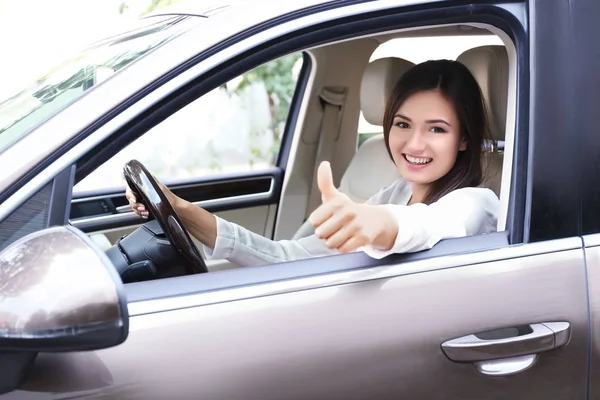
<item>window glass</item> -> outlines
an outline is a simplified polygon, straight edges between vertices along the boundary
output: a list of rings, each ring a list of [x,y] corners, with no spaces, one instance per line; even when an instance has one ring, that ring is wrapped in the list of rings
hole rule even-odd
[[[131,159],[138,159],[160,180],[169,181],[203,177],[216,174],[255,171],[275,166],[288,113],[302,63],[302,54],[292,54],[260,66],[216,88],[172,115],[146,133],[76,185],[75,191],[104,190],[118,189],[124,185],[122,170],[124,164]]]
[[[113,74],[150,51],[188,29],[203,19],[197,18],[193,19],[176,16],[154,17],[141,19],[125,33],[104,40],[88,48],[53,68],[17,93],[2,93],[0,100],[0,152],[52,115],[58,112],[83,94],[87,90],[107,79]]]

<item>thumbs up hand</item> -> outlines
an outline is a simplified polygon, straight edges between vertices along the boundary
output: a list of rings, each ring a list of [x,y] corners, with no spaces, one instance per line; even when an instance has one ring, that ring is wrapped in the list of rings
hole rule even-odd
[[[341,192],[334,186],[331,168],[329,162],[325,161],[319,165],[317,175],[317,179],[318,187],[321,193],[322,200],[323,204],[324,202],[333,200],[337,197],[349,199],[346,195]]]
[[[371,245],[377,249],[388,250],[393,246],[398,232],[398,224],[395,217],[383,207],[375,205],[356,203],[334,186],[329,162],[322,162],[319,167],[317,175],[317,180],[323,203],[308,217],[309,221],[315,228],[315,234],[320,238],[325,240],[328,248],[336,249],[342,253],[346,253],[354,251],[365,245]]]

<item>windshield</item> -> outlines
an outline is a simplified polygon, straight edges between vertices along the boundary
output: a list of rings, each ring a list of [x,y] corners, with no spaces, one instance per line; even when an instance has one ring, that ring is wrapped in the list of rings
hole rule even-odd
[[[0,98],[0,153],[29,131],[82,95],[85,91],[107,79],[113,74],[150,51],[191,27],[192,23],[183,23],[191,18],[199,20],[195,17],[169,16],[142,18],[126,32],[109,38],[97,43],[65,61],[34,81],[23,90],[5,99]]]

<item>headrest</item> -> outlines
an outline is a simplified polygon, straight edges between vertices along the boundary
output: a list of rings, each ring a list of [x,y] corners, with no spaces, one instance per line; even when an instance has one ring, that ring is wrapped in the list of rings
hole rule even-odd
[[[390,57],[375,60],[369,63],[364,72],[361,86],[360,99],[360,103],[363,114],[366,121],[373,125],[382,126],[386,103],[395,85],[401,76],[409,69],[415,65],[411,62],[400,58]]]
[[[364,202],[381,189],[391,184],[401,176],[396,166],[390,157],[385,146],[383,134],[379,134],[366,140],[359,148],[351,161],[342,178],[339,187],[340,191],[346,194],[355,202]]]
[[[504,140],[505,135],[508,89],[508,82],[509,68],[508,55],[505,47],[500,45],[491,45],[478,47],[468,50],[460,55],[457,60],[466,66],[471,72],[479,84],[488,108],[488,115],[490,126],[491,135],[494,140]]]

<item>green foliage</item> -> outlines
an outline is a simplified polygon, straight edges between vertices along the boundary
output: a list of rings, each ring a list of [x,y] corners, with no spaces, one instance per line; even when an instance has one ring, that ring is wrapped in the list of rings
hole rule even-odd
[[[296,84],[296,80],[292,73],[292,69],[297,60],[301,58],[301,54],[297,53],[280,58],[258,67],[244,74],[241,82],[236,89],[236,91],[242,90],[253,83],[259,81],[263,81],[270,98],[272,106],[275,110],[273,114],[274,120],[278,125],[286,120],[292,98]]]
[[[168,6],[177,2],[181,0],[152,0],[150,4],[147,9],[143,12],[142,11],[142,15],[153,12],[154,11],[160,8]]]
[[[269,155],[274,163],[280,148],[281,136],[282,135],[281,128],[286,121],[289,111],[292,99],[296,86],[296,78],[293,72],[294,65],[302,57],[302,53],[296,53],[272,61],[256,68],[244,74],[236,87],[231,89],[230,92],[238,94],[256,82],[262,82],[265,86],[269,100],[271,116],[271,124],[270,128],[273,135],[274,143],[268,151]],[[251,149],[252,156],[258,159],[267,156],[258,148]],[[224,89],[229,89],[225,84]],[[254,136],[260,132],[254,132]],[[250,164],[253,165],[252,159]]]

